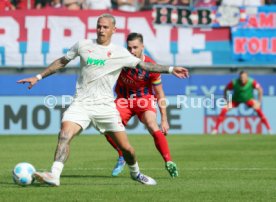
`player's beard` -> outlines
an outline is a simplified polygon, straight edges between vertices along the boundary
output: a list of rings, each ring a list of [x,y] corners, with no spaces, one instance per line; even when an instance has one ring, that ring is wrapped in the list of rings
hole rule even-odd
[[[97,42],[100,44],[104,44],[107,40],[107,36],[102,35],[98,35],[97,38]]]

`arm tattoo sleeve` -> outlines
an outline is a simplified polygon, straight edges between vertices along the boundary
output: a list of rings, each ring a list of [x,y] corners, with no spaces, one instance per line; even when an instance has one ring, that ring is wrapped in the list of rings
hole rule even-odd
[[[56,60],[47,67],[41,74],[42,77],[44,78],[53,74],[58,70],[65,67],[66,65],[67,64],[68,64],[70,60],[68,60],[64,57],[62,57]]]
[[[167,66],[156,64],[148,63],[141,61],[138,65],[138,67],[143,68],[141,69],[146,70],[152,72],[167,73],[169,73],[169,66]]]

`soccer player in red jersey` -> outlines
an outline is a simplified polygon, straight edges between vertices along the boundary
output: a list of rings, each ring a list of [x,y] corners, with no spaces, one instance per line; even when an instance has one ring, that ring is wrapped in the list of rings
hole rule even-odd
[[[263,93],[262,87],[260,85],[257,81],[251,78],[249,78],[247,72],[243,71],[241,71],[239,75],[239,78],[232,81],[227,85],[224,91],[224,96],[226,99],[227,93],[227,91],[233,90],[233,96],[232,100],[234,101],[228,103],[222,110],[218,118],[214,129],[211,134],[217,134],[219,126],[223,121],[228,111],[229,110],[238,106],[239,104],[244,103],[249,107],[253,108],[257,113],[260,118],[262,123],[266,126],[267,129],[269,134],[273,133],[272,132],[271,128],[267,119],[261,109],[261,104]],[[253,99],[255,98],[254,97],[253,92],[255,88],[258,92],[258,101]]]
[[[115,103],[122,119],[122,123],[126,125],[132,116],[136,115],[142,123],[146,126],[153,138],[157,149],[159,151],[165,162],[165,167],[173,178],[179,175],[178,174],[176,164],[172,160],[168,144],[165,135],[167,135],[169,128],[167,118],[165,96],[162,86],[161,79],[161,75],[158,73],[153,73],[140,69],[134,69],[124,68],[120,75],[115,89],[117,96]],[[127,47],[130,53],[144,61],[154,63],[154,61],[143,53],[144,48],[142,35],[138,33],[130,33],[127,38]],[[123,169],[125,163],[122,152],[117,146],[115,142],[106,134],[106,138],[111,145],[118,151],[119,156],[118,161],[112,173],[113,176],[117,176]],[[156,118],[156,114],[155,101],[157,97],[157,100],[161,116],[161,130],[159,127]]]
[[[9,0],[0,0],[0,11],[2,11],[15,10],[15,8]]]

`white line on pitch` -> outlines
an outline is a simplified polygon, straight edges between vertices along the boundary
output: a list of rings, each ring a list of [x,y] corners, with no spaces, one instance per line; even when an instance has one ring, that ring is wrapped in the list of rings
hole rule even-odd
[[[179,169],[177,170],[186,171],[221,171],[219,170],[224,171],[276,171],[276,168],[255,168],[251,167],[253,168],[185,168]],[[68,169],[64,168],[68,171],[81,171],[98,170],[110,170],[113,168],[70,168]],[[166,169],[164,168],[143,168],[140,170],[153,170],[160,171]],[[41,169],[44,170],[46,169]]]
[[[223,167],[216,167],[212,168],[204,167],[202,168],[182,168],[177,170],[182,171],[276,171],[276,168],[259,168],[255,167],[249,168],[237,168],[233,167],[231,168]],[[104,168],[68,168],[67,170],[65,166],[64,172],[65,171],[96,171],[105,170],[109,171],[113,169],[108,167]],[[149,170],[150,171],[161,171],[166,169],[164,168],[141,168],[141,170],[145,171]],[[37,168],[37,171],[49,171],[49,169],[41,168]],[[3,169],[0,173],[0,174],[5,173],[9,171],[11,171],[7,169]]]

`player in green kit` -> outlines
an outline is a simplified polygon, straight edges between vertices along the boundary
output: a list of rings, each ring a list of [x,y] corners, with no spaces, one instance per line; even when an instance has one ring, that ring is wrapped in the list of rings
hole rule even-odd
[[[233,91],[233,95],[232,102],[230,102],[224,107],[220,113],[218,118],[214,129],[211,134],[217,134],[219,126],[223,121],[227,112],[231,109],[236,107],[240,105],[238,104],[245,103],[248,107],[252,107],[257,113],[260,118],[262,123],[266,126],[267,129],[269,134],[272,134],[272,131],[268,121],[261,109],[261,104],[263,93],[262,87],[260,85],[257,81],[251,78],[249,78],[247,72],[243,71],[241,71],[239,75],[239,78],[231,81],[226,87],[224,91],[224,96],[226,99],[227,93],[227,91],[231,90]],[[255,88],[258,92],[258,100],[254,100],[254,97],[253,92]]]

